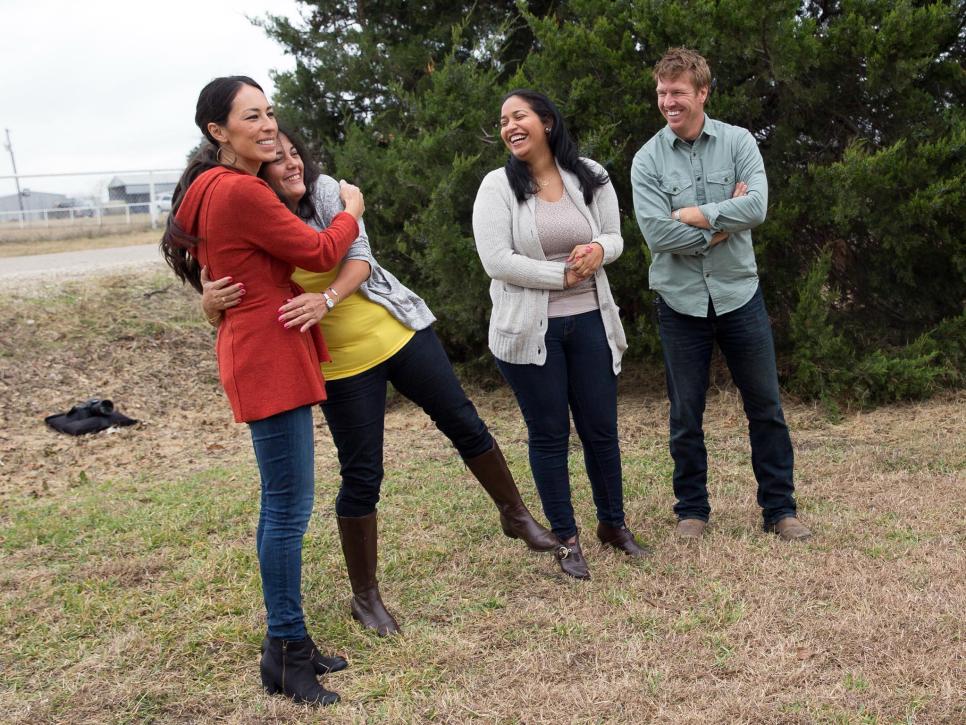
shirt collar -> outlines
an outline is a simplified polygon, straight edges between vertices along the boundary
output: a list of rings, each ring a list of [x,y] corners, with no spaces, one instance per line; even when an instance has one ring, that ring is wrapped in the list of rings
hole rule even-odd
[[[704,113],[704,122],[702,130],[695,142],[705,135],[716,137],[718,134],[717,122]],[[677,142],[687,143],[681,139],[666,125],[661,131],[666,142],[673,151]]]

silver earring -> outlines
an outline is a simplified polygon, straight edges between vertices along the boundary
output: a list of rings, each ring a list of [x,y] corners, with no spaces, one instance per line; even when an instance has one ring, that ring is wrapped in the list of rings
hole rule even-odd
[[[225,148],[219,145],[215,155],[217,163],[222,164],[228,166],[233,166],[237,160],[237,155],[234,155],[233,159],[229,161],[222,160],[221,155]]]
[[[548,134],[550,133],[551,129],[550,127],[545,127],[545,133]]]

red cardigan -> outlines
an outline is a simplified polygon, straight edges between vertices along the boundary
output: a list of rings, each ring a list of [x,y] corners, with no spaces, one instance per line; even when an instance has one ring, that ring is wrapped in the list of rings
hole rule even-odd
[[[336,266],[359,234],[355,217],[342,211],[325,231],[319,232],[306,225],[285,206],[265,182],[249,174],[220,167],[203,172],[189,187],[176,214],[178,225],[201,241],[193,252],[213,279],[229,275],[245,283],[246,293],[241,304],[227,310],[218,331],[216,350],[221,381],[237,422],[250,422],[326,399],[320,363],[330,359],[317,325],[310,334],[299,333],[298,327],[286,329],[278,320],[278,308],[301,290],[289,280],[295,266],[320,273]]]

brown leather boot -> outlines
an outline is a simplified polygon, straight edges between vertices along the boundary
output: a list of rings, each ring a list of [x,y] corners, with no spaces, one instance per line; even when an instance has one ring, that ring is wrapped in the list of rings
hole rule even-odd
[[[377,557],[377,512],[361,517],[337,517],[339,532],[353,595],[351,602],[351,612],[353,617],[365,627],[375,630],[381,637],[400,632],[397,624],[382,602],[376,577]]]
[[[532,551],[551,551],[559,546],[559,542],[553,534],[535,521],[523,501],[502,453],[495,439],[492,449],[485,453],[464,461],[470,470],[493,500],[499,510],[501,527],[505,535],[511,538],[522,539]]]
[[[615,527],[599,522],[597,528],[597,536],[601,543],[612,547],[632,557],[648,557],[652,552],[648,547],[639,545],[632,532],[625,526]]]

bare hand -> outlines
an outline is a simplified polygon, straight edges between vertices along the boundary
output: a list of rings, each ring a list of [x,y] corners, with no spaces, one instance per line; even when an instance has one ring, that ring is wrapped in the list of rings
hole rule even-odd
[[[365,210],[364,198],[360,189],[356,186],[349,183],[344,180],[340,180],[340,196],[345,206],[345,211],[351,214],[358,220],[363,214]]]
[[[572,269],[568,268],[565,271],[565,277],[564,288],[567,289],[572,287],[582,281],[582,278],[577,275]]]
[[[240,304],[245,293],[244,283],[234,283],[232,278],[228,276],[212,281],[209,276],[207,266],[201,269],[200,280],[203,288],[202,297],[202,306],[205,314],[209,321],[215,320],[225,310]]]
[[[588,277],[595,273],[602,263],[604,254],[602,247],[599,243],[592,242],[589,244],[582,244],[575,247],[567,259],[567,263],[572,271],[581,279]]]
[[[712,247],[718,244],[727,240],[729,236],[729,233],[724,231],[719,231],[712,236],[709,243]]]
[[[732,198],[738,198],[747,195],[748,189],[748,185],[744,182],[736,182],[735,188],[732,195]]]
[[[279,308],[279,321],[283,323],[285,328],[300,326],[299,331],[303,333],[309,330],[323,319],[329,310],[321,293],[304,293],[291,299],[285,304]]]

